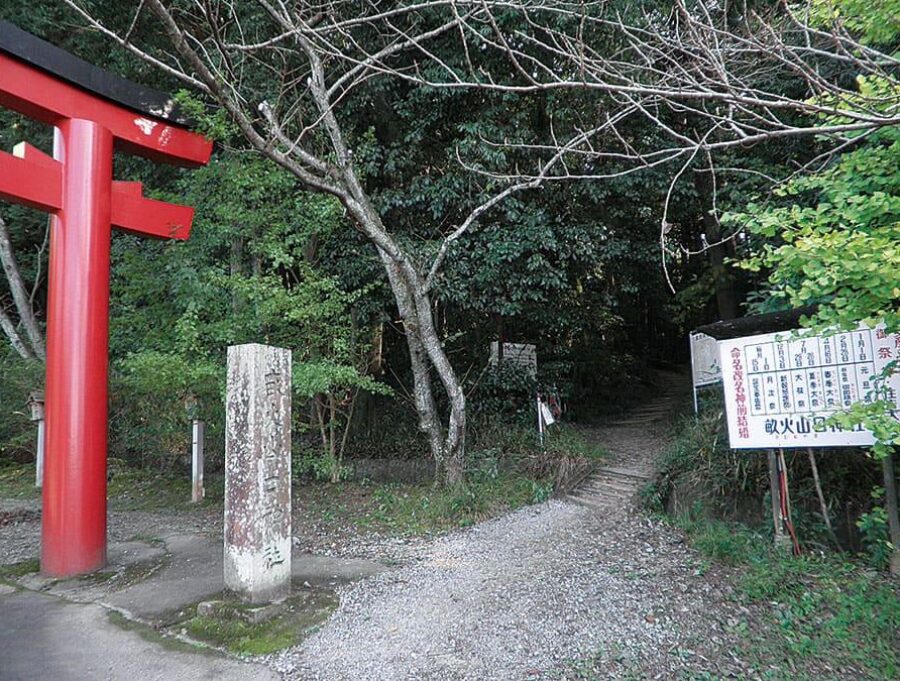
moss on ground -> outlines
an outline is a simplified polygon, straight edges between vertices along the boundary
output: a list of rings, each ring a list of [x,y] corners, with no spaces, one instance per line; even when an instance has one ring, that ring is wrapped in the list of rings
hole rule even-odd
[[[271,653],[297,644],[316,630],[330,615],[338,605],[338,598],[329,590],[306,590],[287,599],[281,612],[264,622],[251,623],[242,616],[252,607],[236,603],[225,603],[209,616],[194,616],[174,624],[173,628],[185,629],[189,636],[214,646],[242,655],[261,655]]]
[[[121,629],[135,633],[148,642],[156,644],[168,650],[179,652],[187,652],[196,654],[221,655],[217,650],[204,646],[195,645],[160,631],[152,626],[133,620],[114,610],[108,610],[107,615],[109,621]]]

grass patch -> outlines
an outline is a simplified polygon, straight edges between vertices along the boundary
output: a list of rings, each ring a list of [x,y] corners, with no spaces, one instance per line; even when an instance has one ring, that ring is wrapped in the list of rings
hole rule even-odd
[[[394,485],[381,485],[374,489],[372,494],[373,508],[357,522],[363,527],[372,526],[389,529],[400,534],[421,534],[470,526],[480,521],[523,506],[547,500],[552,492],[552,483],[513,474],[499,474],[489,479],[473,480],[458,488],[444,489],[427,486],[406,487]]]
[[[4,565],[0,565],[0,579],[9,580],[15,580],[29,574],[38,572],[40,569],[40,561],[37,557],[15,563]]]
[[[469,482],[455,489],[444,489],[431,484],[367,483],[345,482],[337,484],[323,483],[302,483],[295,491],[295,506],[322,526],[326,532],[329,527],[340,528],[351,526],[363,531],[372,531],[399,536],[421,535],[461,528],[532,503],[543,501],[552,493],[552,482],[536,480],[521,475],[500,473],[495,478]]]
[[[271,653],[297,644],[323,623],[338,605],[338,601],[332,592],[315,589],[290,598],[285,603],[285,611],[269,620],[259,623],[250,623],[240,617],[240,610],[249,607],[236,604],[224,606],[215,616],[195,616],[177,624],[176,628],[184,628],[191,637],[238,654],[249,655],[261,655]]]
[[[789,677],[802,674],[804,670],[839,669],[861,672],[868,679],[900,678],[900,586],[892,583],[884,576],[870,571],[840,555],[805,555],[793,557],[775,549],[770,538],[737,523],[703,520],[691,515],[676,519],[675,523],[685,531],[694,547],[710,558],[739,567],[739,574],[734,579],[735,597],[746,603],[766,604],[767,618],[759,632],[748,636],[748,654],[763,663],[777,662],[792,670]]]
[[[114,510],[167,510],[184,511],[221,503],[224,491],[224,480],[222,476],[209,476],[205,482],[206,496],[201,504],[191,504],[191,479],[189,470],[182,475],[133,468],[115,459],[111,459],[108,468],[108,488],[107,493],[110,508]],[[41,499],[41,490],[34,487],[35,464],[17,464],[0,467],[0,499]]]
[[[191,504],[191,479],[189,471],[182,475],[175,475],[133,468],[113,460],[110,464],[110,470],[107,494],[112,510],[171,510],[184,511],[221,503],[224,491],[224,481],[222,476],[210,476],[204,481],[206,496],[200,504]]]
[[[41,490],[35,487],[35,464],[12,464],[0,467],[0,498],[15,499],[39,499],[41,495]]]
[[[465,527],[527,505],[545,501],[554,493],[556,483],[582,466],[601,460],[607,455],[605,451],[589,442],[571,426],[555,427],[549,433],[543,449],[538,447],[535,434],[514,425],[495,423],[478,425],[477,441],[485,446],[471,452],[467,460],[466,483],[450,490],[431,484],[379,484],[346,482],[339,485],[302,483],[295,489],[294,502],[327,532],[329,527],[341,528],[348,526],[401,536],[429,534]]]

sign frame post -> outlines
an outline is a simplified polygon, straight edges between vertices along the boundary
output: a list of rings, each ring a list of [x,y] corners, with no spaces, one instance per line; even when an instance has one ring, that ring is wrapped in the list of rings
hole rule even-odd
[[[201,503],[205,496],[204,481],[204,460],[205,438],[205,422],[195,418],[192,423],[192,503]]]

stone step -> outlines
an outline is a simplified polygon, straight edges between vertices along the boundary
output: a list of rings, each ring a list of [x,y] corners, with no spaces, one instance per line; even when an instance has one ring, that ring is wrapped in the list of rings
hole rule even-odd
[[[579,505],[596,509],[610,509],[628,500],[624,498],[602,497],[593,497],[581,495],[569,495],[566,500]]]
[[[619,467],[605,466],[597,469],[595,475],[606,476],[612,476],[624,478],[629,478],[644,481],[652,477],[653,467],[649,466],[639,466]]]
[[[667,417],[664,415],[643,415],[645,416],[630,417],[611,422],[611,425],[619,427],[640,426],[644,426],[648,424],[655,423],[663,420]]]
[[[617,484],[613,482],[605,481],[595,481],[583,486],[583,490],[595,493],[619,492],[624,493],[632,493],[638,490],[641,486],[637,484]]]

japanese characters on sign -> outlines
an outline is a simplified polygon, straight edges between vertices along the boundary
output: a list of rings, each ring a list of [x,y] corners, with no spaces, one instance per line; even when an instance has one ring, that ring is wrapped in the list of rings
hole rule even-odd
[[[826,423],[829,416],[858,402],[870,402],[876,399],[876,379],[891,362],[900,358],[900,334],[886,334],[883,327],[872,329],[861,324],[857,330],[829,335],[812,336],[788,331],[719,341],[730,446],[734,448],[865,446],[873,443],[873,435],[859,426],[849,429]],[[900,410],[900,374],[894,372],[886,382],[886,398]]]

